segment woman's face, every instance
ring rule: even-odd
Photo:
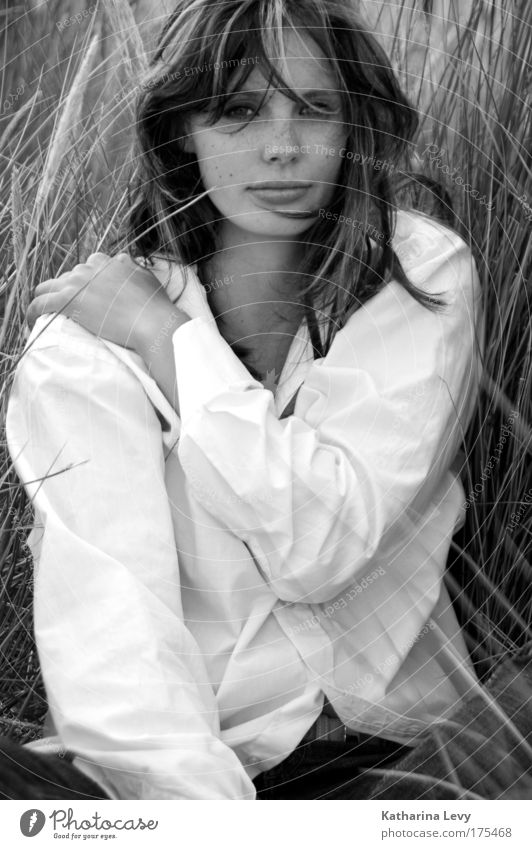
[[[223,117],[213,126],[208,126],[204,115],[196,114],[189,122],[188,151],[195,153],[205,189],[210,191],[210,199],[221,215],[236,228],[265,238],[277,237],[290,239],[305,231],[315,221],[319,210],[331,202],[342,163],[341,150],[348,133],[342,119],[341,98],[336,89],[335,80],[321,51],[310,38],[290,33],[287,39],[287,67],[286,72],[295,90],[321,109],[327,109],[327,115],[300,105],[275,88],[268,89],[258,62],[241,88],[228,97]],[[255,117],[249,121],[266,93],[265,100]],[[304,212],[314,211],[314,217],[304,217]]]

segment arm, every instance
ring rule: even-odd
[[[452,302],[445,314],[435,314],[422,307],[396,283],[392,283],[354,315],[336,337],[326,359],[312,363],[299,392],[293,416],[278,420],[271,393],[254,380],[219,334],[213,322],[200,316],[176,330],[173,340],[182,425],[178,455],[196,497],[247,544],[261,572],[280,598],[288,601],[323,602],[334,597],[352,583],[377,550],[387,532],[411,504],[428,505],[433,491],[454,458],[475,399],[479,374],[474,341],[479,279],[465,243],[457,236],[445,237],[425,253],[410,278],[434,292],[444,292]],[[215,489],[217,498],[205,497]]]
[[[178,560],[165,482],[160,423],[138,379],[98,339],[61,315],[39,335],[50,316],[38,318],[14,377],[7,415],[8,446],[17,471],[34,506],[37,520],[33,535],[35,563],[35,633],[50,709],[63,744],[80,755],[79,766],[117,798],[239,798],[254,791],[234,753],[219,740],[218,710],[198,648],[182,621]]]
[[[172,336],[176,329],[191,320],[182,310],[174,306],[161,315],[152,328],[143,327],[143,332],[136,344],[136,351],[143,360],[147,370],[163,393],[175,413],[179,416],[179,400],[172,340]],[[171,332],[161,332],[166,328],[172,328]]]

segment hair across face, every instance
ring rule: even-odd
[[[409,149],[417,124],[417,115],[401,91],[385,53],[355,13],[351,0],[179,0],[164,26],[147,75],[138,89],[132,202],[123,233],[141,255],[164,251],[190,265],[215,252],[221,220],[234,213],[249,182],[289,178],[313,183],[315,193],[293,207],[295,212],[322,204],[324,212],[310,221],[282,218],[278,227],[293,237],[303,237],[308,247],[300,270],[309,277],[304,301],[311,307],[330,312],[329,342],[351,313],[388,281],[392,267],[398,280],[423,304],[425,296],[409,283],[389,243],[395,206],[394,174],[408,159]],[[271,149],[279,128],[277,149],[268,159],[260,129],[269,132]],[[315,84],[330,91],[324,101],[310,94]],[[267,204],[261,219],[275,229]],[[221,173],[224,150],[229,153],[227,173]],[[240,169],[238,150],[245,151],[254,147],[254,161],[243,151]],[[377,250],[370,245],[369,236],[379,233]],[[246,109],[227,112],[240,101]],[[209,191],[219,186],[221,177],[224,191]]]
[[[327,60],[307,35],[295,31],[287,33],[284,58],[284,76],[289,78],[290,88],[272,84],[268,69],[265,73],[258,62],[246,80],[230,87],[220,118],[210,109],[196,113],[189,120],[186,147],[197,159],[203,188],[210,191],[209,198],[218,211],[217,219],[256,238],[291,240],[305,232],[319,216],[319,211],[329,207],[337,190],[346,134],[341,99]],[[226,247],[222,239],[218,249]]]

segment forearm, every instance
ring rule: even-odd
[[[472,275],[469,251],[461,241],[452,252],[447,248],[426,262],[431,272],[424,275],[434,292],[445,291],[453,281],[458,294],[444,318],[429,313],[407,294],[388,286],[376,296],[371,312],[357,311],[337,334],[326,357],[305,368],[293,414],[280,421],[272,394],[252,378],[208,321],[197,320],[172,338],[180,394],[181,428],[178,456],[187,479],[209,512],[227,527],[236,528],[278,597],[286,601],[327,602],[346,589],[365,568],[388,533],[410,505],[419,511],[418,522],[430,503],[436,485],[445,478],[470,415],[478,381],[474,302],[479,292],[478,275]],[[186,366],[184,353],[196,363],[193,375]],[[217,497],[205,497],[214,488]]]
[[[135,350],[143,359],[150,375],[155,381],[175,411],[179,416],[179,404],[172,336],[176,329],[184,323],[190,321],[189,316],[180,309],[172,305],[166,312],[155,319],[150,328],[144,328],[135,345]]]

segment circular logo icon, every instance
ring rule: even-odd
[[[23,813],[20,819],[20,829],[23,835],[27,837],[32,837],[38,834],[44,826],[46,819],[45,814],[41,811],[37,809],[30,809]]]

